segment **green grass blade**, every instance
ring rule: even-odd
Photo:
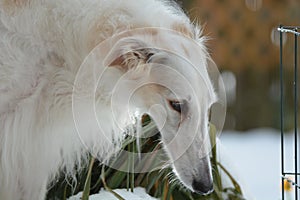
[[[91,181],[92,170],[95,160],[96,159],[92,157],[90,161],[89,168],[87,176],[85,183],[83,192],[82,196],[82,200],[88,200],[89,198],[90,191]]]
[[[105,172],[104,167],[103,165],[102,170],[101,177],[105,190],[111,193],[119,200],[125,200],[124,198],[119,195],[119,194],[115,192],[110,188],[108,187],[105,179]]]

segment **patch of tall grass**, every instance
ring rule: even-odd
[[[60,199],[64,200],[73,193],[83,191],[82,200],[88,200],[89,195],[100,192],[101,187],[115,195],[117,199],[122,200],[123,198],[118,194],[113,191],[113,189],[120,188],[125,188],[133,192],[135,187],[140,186],[145,188],[147,193],[163,200],[220,200],[224,199],[236,200],[240,200],[244,199],[241,188],[236,180],[222,164],[217,160],[217,149],[216,145],[212,148],[211,157],[211,161],[213,170],[214,186],[214,192],[207,196],[203,196],[191,192],[183,187],[181,183],[177,180],[170,167],[165,168],[145,173],[131,173],[132,169],[127,172],[117,170],[101,164],[93,158],[91,156],[89,166],[79,174],[77,176],[77,183],[75,188],[68,184],[68,179],[62,177],[52,188],[48,193],[47,199]],[[160,138],[160,134],[157,133],[150,137],[141,139],[137,142],[135,136],[127,136],[123,144],[123,149],[127,151],[137,153],[135,154],[128,154],[129,156],[123,164],[130,168],[138,167],[139,168],[148,166],[139,166],[139,158],[133,156],[138,156],[140,152],[152,152],[161,148]],[[152,134],[156,129],[154,124],[150,118],[146,117],[143,123],[143,134],[145,135]],[[212,123],[210,126],[210,133],[212,144],[216,143],[216,131]],[[224,187],[224,178],[231,181],[230,187]],[[117,162],[121,159],[117,155],[111,162]],[[140,162],[144,164],[146,162]]]

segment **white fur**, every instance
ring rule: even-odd
[[[198,87],[200,100],[194,99],[191,106],[195,105],[200,102],[201,111],[199,115],[201,119],[200,132],[207,133],[207,111],[214,99],[214,92],[209,80],[206,69],[206,60],[207,54],[203,45],[203,38],[198,38],[199,31],[179,8],[167,1],[151,0],[144,1],[136,0],[18,0],[12,1],[0,0],[0,142],[0,199],[17,200],[33,200],[44,199],[47,190],[47,186],[53,179],[59,170],[65,169],[67,173],[72,173],[76,166],[81,166],[86,158],[87,150],[78,136],[74,122],[72,110],[72,94],[76,75],[81,64],[90,51],[100,42],[117,33],[135,28],[152,27],[158,27],[174,30],[174,25],[178,24],[190,33],[190,37],[198,43],[201,51],[195,52],[187,47],[189,59],[194,63],[198,63],[199,69],[208,85],[201,85],[195,77],[193,71],[182,66],[171,55],[169,64],[181,72],[185,77],[189,77],[193,86]],[[79,105],[79,110],[86,120],[81,124],[86,131],[81,138],[86,146],[104,160],[116,151],[116,146],[111,145],[112,141],[121,141],[123,132],[115,127],[108,100],[110,95],[109,83],[119,79],[124,72],[116,67],[112,67],[106,80],[107,84],[106,88],[98,92],[97,101],[99,107],[97,113],[104,126],[105,137],[98,134],[89,121],[90,117],[86,110],[85,104]],[[187,154],[173,163],[174,171],[188,188],[192,189],[191,182],[194,176],[200,176],[201,167],[198,152],[203,141],[201,133],[192,143],[192,147],[187,150]],[[160,99],[153,102],[147,102],[149,98],[146,93],[137,94],[143,103],[146,112],[152,103],[160,103],[166,107],[168,117],[166,125],[162,131],[163,144],[172,138],[172,132],[177,132],[178,116],[167,104]],[[167,49],[175,49],[184,54],[181,41],[176,42],[162,33],[152,37],[150,33],[143,36],[132,36],[137,39],[151,45]],[[166,150],[171,160],[176,156],[176,149],[183,142],[189,142],[190,138],[186,136],[181,138],[177,145]],[[191,125],[187,119],[181,126],[181,132],[189,132]],[[153,110],[150,114],[159,125],[160,114]],[[130,125],[126,115],[120,114],[120,121],[124,121],[124,126]],[[179,91],[185,91],[185,86],[175,81]],[[210,168],[208,163],[205,173],[211,176]],[[170,94],[163,91],[161,96],[168,98]],[[197,114],[191,113],[190,118],[195,121]],[[166,75],[162,78],[173,80]],[[150,77],[155,81],[159,77]],[[183,92],[182,97],[187,95]]]

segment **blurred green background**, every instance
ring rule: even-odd
[[[211,55],[221,72],[226,89],[228,103],[226,120],[224,129],[233,129],[243,131],[254,128],[263,127],[267,127],[280,128],[280,114],[279,110],[280,96],[279,90],[280,86],[279,77],[279,34],[276,29],[280,24],[287,25],[300,26],[300,0],[198,0],[183,0],[178,2],[184,7],[187,14],[194,20],[202,25],[204,29],[204,34],[210,38],[208,45]],[[293,59],[294,36],[291,34],[286,34],[283,38],[284,43],[285,91],[285,129],[291,129],[293,126],[293,92],[292,88],[293,82]]]

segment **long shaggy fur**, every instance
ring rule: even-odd
[[[0,199],[15,200],[43,200],[47,191],[47,186],[59,171],[63,169],[72,174],[75,166],[86,160],[87,150],[76,133],[72,112],[72,93],[76,74],[83,60],[94,47],[102,41],[113,35],[133,28],[158,27],[175,30],[198,41],[202,46],[202,41],[198,38],[199,30],[191,24],[188,18],[175,4],[168,1],[150,0],[145,1],[135,0],[12,0],[0,0],[0,140]],[[97,152],[99,158],[106,159],[116,150],[90,127],[87,119],[85,137],[81,138],[86,146],[94,152]],[[121,141],[123,133],[114,131],[114,122],[110,113],[102,107],[100,116],[106,119],[106,137],[111,141]]]

